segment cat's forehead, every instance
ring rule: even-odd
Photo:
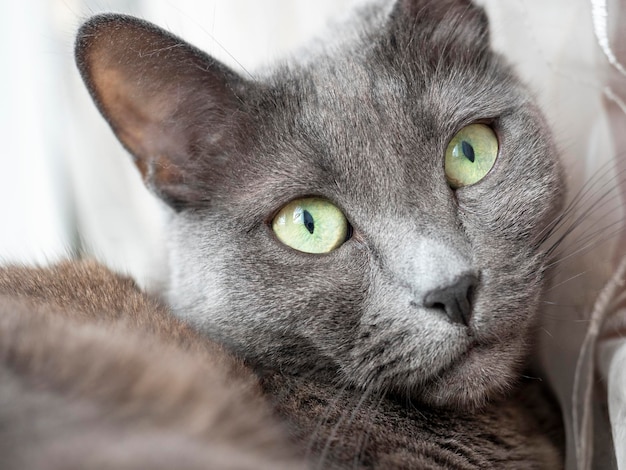
[[[526,152],[519,149],[525,135],[540,136],[541,119],[529,101],[527,90],[515,79],[510,69],[484,42],[475,42],[476,36],[468,33],[457,41],[445,41],[446,47],[433,46],[433,32],[414,29],[392,33],[383,28],[378,32],[351,36],[347,44],[321,49],[299,61],[292,61],[265,77],[252,109],[257,118],[252,133],[256,136],[248,158],[244,158],[245,171],[231,171],[238,180],[227,185],[229,194],[246,201],[269,201],[262,207],[268,214],[295,198],[311,195],[326,197],[350,213],[359,212],[361,219],[371,219],[391,211],[403,219],[426,213],[449,216],[454,210],[444,168],[446,147],[460,128],[476,122],[493,124],[507,149],[500,168],[510,166],[495,184],[503,178],[528,180],[527,168],[542,167],[541,152]]]
[[[384,38],[366,40],[336,53],[322,54],[315,60],[310,60],[302,65],[294,65],[282,75],[279,71],[275,80],[286,84],[281,91],[298,101],[299,106],[291,109],[301,116],[311,114],[319,117],[319,121],[341,118],[367,124],[389,123],[406,118],[421,129],[444,131],[470,119],[493,117],[516,105],[515,81],[499,57],[488,49],[468,47],[466,51],[428,49],[428,45],[419,35],[405,47],[395,42],[391,44]]]
[[[262,140],[267,152],[272,155],[270,166],[275,165],[278,179],[287,174],[290,185],[301,186],[304,192],[322,193],[329,187],[368,192],[377,198],[406,197],[406,188],[419,187],[432,193],[447,191],[443,171],[443,155],[448,142],[459,128],[472,122],[497,118],[519,105],[509,74],[496,56],[484,57],[474,63],[460,62],[441,69],[432,66],[434,53],[419,54],[379,42],[362,42],[361,48],[354,46],[339,53],[322,53],[317,58],[279,70],[270,79],[270,94],[264,109],[272,109],[259,119],[264,128]]]

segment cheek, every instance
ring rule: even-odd
[[[477,338],[483,342],[498,342],[506,338],[526,335],[529,325],[535,321],[538,299],[542,291],[543,279],[541,257],[528,238],[506,238],[492,234],[481,233],[472,238],[474,264],[481,273],[479,286],[474,292],[474,320]]]
[[[231,296],[237,304],[245,304],[250,311],[278,327],[285,334],[291,333],[313,338],[322,342],[344,342],[346,334],[353,330],[360,316],[361,309],[367,290],[365,263],[361,262],[362,254],[346,244],[333,253],[326,255],[315,255],[305,254],[280,246],[273,240],[269,243],[262,239],[235,246],[228,253],[227,281]]]
[[[496,242],[500,239],[515,243],[521,241],[529,245],[539,238],[562,204],[563,193],[561,169],[551,156],[552,148],[534,145],[527,149],[519,145],[500,156],[497,171],[492,172],[484,181],[474,186],[461,189],[457,193],[459,212],[463,224],[470,233],[487,234]]]

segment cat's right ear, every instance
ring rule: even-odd
[[[176,37],[151,24],[130,16],[107,14],[92,18],[79,29],[75,52],[78,68],[96,104],[121,142],[133,156],[147,186],[175,209],[200,203],[206,198],[207,182],[217,163],[225,160],[225,156],[244,140],[246,113],[242,111],[242,95],[246,85],[242,78],[214,59]]]

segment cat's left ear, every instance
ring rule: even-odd
[[[242,111],[242,95],[248,84],[238,75],[214,59],[178,38],[148,23],[130,16],[107,14],[94,17],[81,27],[78,34],[75,53],[79,70],[94,100],[118,138],[133,156],[147,186],[171,206],[178,208],[201,202],[206,196],[207,180],[221,161],[245,140],[246,113]]]

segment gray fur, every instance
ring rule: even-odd
[[[370,6],[343,28],[349,33],[326,48],[319,45],[302,60],[279,64],[253,81],[238,76],[180,40],[134,19],[112,16],[97,17],[82,28],[77,45],[78,64],[98,105],[122,141],[133,154],[147,184],[174,209],[169,229],[170,277],[167,298],[175,313],[209,336],[224,343],[261,370],[266,367],[364,389],[396,392],[427,404],[448,407],[476,407],[505,392],[517,380],[525,359],[543,287],[545,256],[541,243],[561,203],[562,187],[559,163],[543,116],[505,61],[490,49],[484,11],[462,0],[405,0],[392,5]],[[284,246],[272,234],[269,223],[276,212],[294,198],[320,195],[340,207],[354,228],[354,236],[336,251],[325,255],[307,255]],[[453,191],[446,183],[442,162],[447,143],[460,128],[475,121],[491,123],[500,141],[500,156],[490,174],[478,184]],[[427,306],[427,295],[465,275],[476,276],[469,326],[454,322],[439,308]],[[120,90],[102,78],[117,75],[126,88]],[[131,114],[141,102],[143,115]],[[125,108],[124,99],[138,103]]]
[[[130,279],[121,277],[92,262],[68,262],[46,269],[15,267],[0,268],[0,466],[3,470],[136,469],[298,469],[302,468],[345,469],[557,469],[562,467],[562,428],[558,411],[538,380],[525,380],[510,397],[473,412],[429,408],[398,397],[338,388],[314,379],[265,370],[260,377],[217,344],[206,339],[172,316],[162,305],[141,293]],[[282,431],[289,424],[289,437]]]

